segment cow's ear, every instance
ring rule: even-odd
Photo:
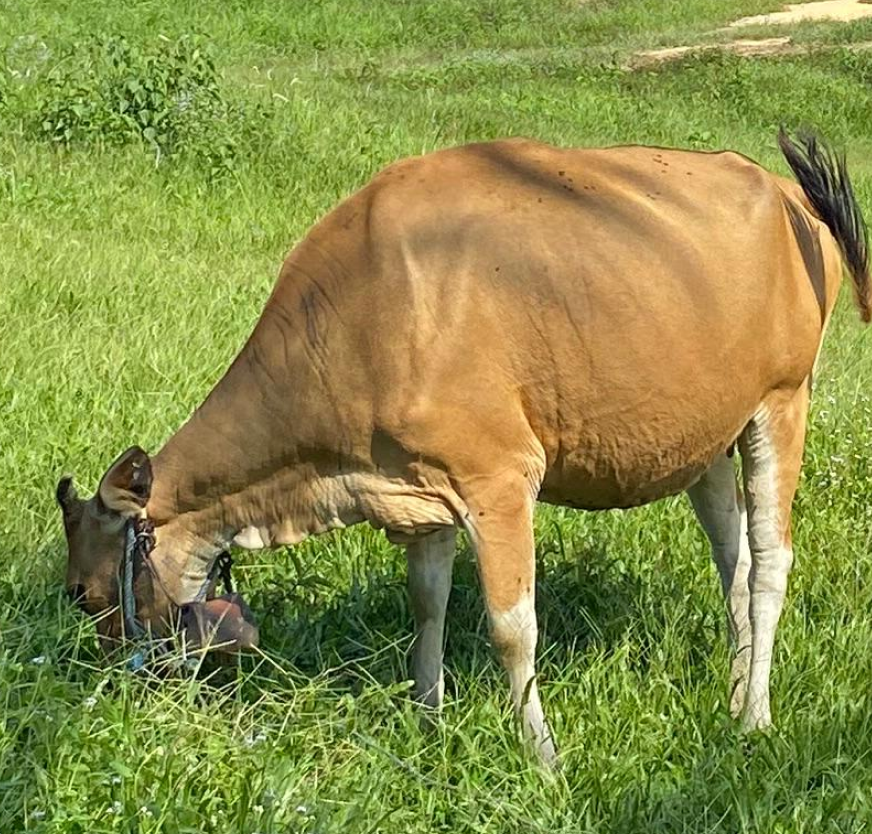
[[[78,496],[71,476],[64,476],[59,482],[56,488],[55,497],[63,513],[64,524],[68,526],[76,523],[80,517],[84,503]]]
[[[151,463],[147,453],[135,446],[122,453],[110,467],[101,481],[98,492],[102,504],[109,510],[117,513],[124,517],[133,517],[139,515],[150,499],[153,477]]]
[[[56,489],[56,499],[58,503],[65,515],[70,515],[78,500],[77,492],[71,476],[64,476],[59,482]]]

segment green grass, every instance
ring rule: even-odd
[[[155,682],[100,663],[92,627],[71,611],[63,595],[64,545],[52,488],[65,469],[91,490],[113,455],[135,441],[155,451],[206,394],[251,331],[285,253],[324,212],[394,158],[470,140],[522,133],[565,144],[638,142],[738,149],[783,172],[774,141],[777,124],[811,123],[847,150],[860,200],[872,217],[872,53],[837,50],[754,62],[712,55],[634,74],[620,70],[633,49],[693,42],[735,17],[775,9],[778,2],[707,0],[659,3],[566,1],[189,3],[154,0],[125,4],[13,1],[0,12],[0,326],[0,832],[11,832],[550,832],[860,832],[872,817],[872,704],[872,337],[858,325],[846,292],[830,331],[818,378],[804,474],[795,514],[796,565],[777,643],[772,697],[777,728],[767,736],[743,739],[726,716],[727,655],[722,604],[708,550],[683,499],[627,513],[582,514],[543,507],[537,517],[543,698],[563,753],[564,769],[556,779],[544,778],[522,753],[507,703],[507,689],[490,651],[474,568],[467,553],[458,563],[449,615],[445,717],[432,735],[421,732],[405,678],[410,629],[402,551],[364,528],[313,540],[295,549],[240,556],[239,580],[261,623],[264,656],[188,679]],[[216,174],[196,151],[209,147],[209,133],[171,159],[158,159],[146,142],[122,143],[114,136],[59,147],[40,137],[37,120],[54,56],[93,33],[123,36],[146,51],[189,32],[212,44],[225,101],[250,108],[247,124],[228,127],[236,155]],[[867,37],[868,23],[845,28],[817,24],[799,29],[803,41],[831,45]]]

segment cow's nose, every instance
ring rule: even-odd
[[[75,603],[80,609],[85,610],[86,598],[86,590],[84,586],[80,584],[72,585],[67,587],[67,594],[71,602]]]

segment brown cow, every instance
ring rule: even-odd
[[[769,679],[773,643],[792,559],[789,515],[801,465],[812,372],[839,289],[845,258],[863,320],[871,318],[866,232],[843,162],[808,136],[794,141],[782,133],[779,141],[800,187],[733,152],[705,153],[636,146],[564,150],[524,139],[475,144],[396,162],[323,219],[289,255],[252,336],[208,398],[153,459],[134,446],[111,465],[93,499],[80,501],[67,478],[58,487],[69,547],[68,588],[108,639],[134,628],[165,632],[183,606],[201,639],[224,617],[219,636],[242,648],[256,639],[235,600],[211,599],[212,563],[230,543],[256,548],[299,543],[309,535],[366,521],[407,545],[411,604],[418,629],[413,662],[417,697],[435,707],[443,700],[443,628],[458,526],[467,531],[474,545],[492,631],[527,738],[546,762],[556,755],[535,682],[534,542],[532,520],[535,500],[589,509],[633,507],[686,490],[711,543],[726,597],[734,646],[731,710],[749,729],[770,724]],[[747,512],[729,454],[736,443],[741,453]]]

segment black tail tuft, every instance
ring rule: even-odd
[[[868,231],[855,196],[848,174],[844,155],[835,153],[812,133],[800,133],[794,141],[782,127],[779,132],[778,141],[785,158],[813,208],[830,230],[838,244],[853,281],[857,302],[862,320],[867,323],[872,319],[872,288],[870,284],[868,244]]]

